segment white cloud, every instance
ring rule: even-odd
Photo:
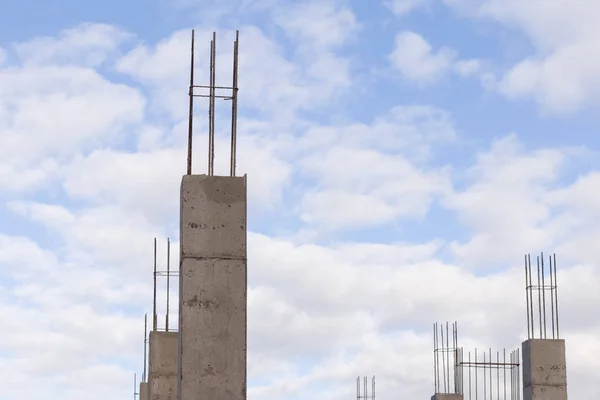
[[[6,51],[4,48],[0,47],[0,66],[2,66],[7,60],[8,56]]]
[[[430,0],[390,0],[383,3],[395,14],[399,16],[403,16],[409,14],[414,10],[428,5]]]
[[[481,61],[476,59],[472,59],[470,60],[461,60],[455,63],[454,68],[458,74],[464,77],[468,77],[478,73],[482,69]]]
[[[305,45],[309,45],[314,52],[314,46],[318,48],[343,45],[361,28],[354,14],[349,8],[327,1],[313,1],[301,3],[291,6],[277,8],[275,12],[275,21],[289,36]]]
[[[469,76],[478,73],[481,66],[481,62],[475,59],[467,60],[457,60],[457,52],[449,47],[443,47],[435,51],[431,45],[421,36],[415,32],[407,31],[402,31],[396,35],[394,49],[388,56],[388,58],[394,68],[398,70],[406,80],[420,84],[428,85],[435,83],[448,72],[453,70],[462,76]]]
[[[600,46],[596,39],[600,32],[595,16],[600,13],[600,3],[593,1],[580,1],[558,0],[545,3],[516,1],[482,0],[465,1],[461,0],[445,0],[449,5],[478,18],[492,19],[505,24],[508,28],[520,31],[530,40],[534,47],[534,53],[512,66],[497,83],[495,89],[510,98],[532,98],[547,112],[569,113],[588,105],[597,103],[600,98]]]
[[[112,25],[92,23],[84,23],[74,28],[62,30],[57,37],[39,37],[27,42],[18,43],[13,45],[20,60],[27,65],[62,64],[70,64],[92,66],[97,66],[105,62],[108,56],[115,51],[125,41],[130,39],[132,35]]]

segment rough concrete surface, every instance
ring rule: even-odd
[[[565,340],[537,339],[531,339],[524,342],[522,346],[523,370],[523,383],[524,387],[535,385],[567,385],[566,368]]]
[[[171,332],[151,331],[149,342],[149,396],[150,400],[177,400],[178,354],[178,345],[179,337],[178,332]]]
[[[181,196],[180,312],[180,346],[181,368],[180,384],[181,400],[246,400],[246,316],[247,294],[246,225],[246,178],[197,175],[187,175],[182,179]]]
[[[566,361],[565,341],[561,339],[530,339],[522,343],[522,357],[524,400],[558,400],[567,399],[567,384]]]
[[[524,388],[523,397],[524,400],[567,400],[567,391],[565,386],[530,386]]]
[[[244,177],[221,177],[201,175],[185,175],[182,180],[181,193],[181,252],[183,257],[196,257],[231,258],[246,259],[246,186]]]
[[[148,393],[148,383],[146,382],[142,382],[140,383],[139,394],[139,399],[142,400],[149,400]]]
[[[459,394],[436,394],[431,397],[431,400],[463,400],[463,395]]]

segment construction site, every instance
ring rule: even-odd
[[[196,85],[194,75],[194,34],[192,30],[189,96],[189,112],[187,169],[181,180],[180,203],[180,242],[178,268],[171,267],[171,242],[167,239],[162,243],[154,238],[153,290],[152,316],[144,318],[144,356],[142,373],[134,373],[134,400],[242,400],[247,398],[247,185],[252,185],[252,177],[236,176],[236,148],[238,93],[238,32],[233,43],[232,86],[217,86],[215,73],[216,36],[214,32],[210,45],[210,76],[206,85]],[[567,400],[566,345],[560,334],[556,255],[546,256],[542,254],[536,257],[524,256],[524,284],[527,336],[518,349],[466,348],[461,346],[458,322],[434,323],[431,331],[433,344],[432,361],[432,400]],[[231,101],[231,118],[229,176],[219,176],[214,174],[215,144],[215,99]],[[192,163],[194,128],[194,101],[195,97],[208,98],[208,144],[207,165],[195,169]],[[376,399],[375,377],[360,377],[356,378],[356,400]],[[158,287],[166,288],[166,299],[158,301]],[[177,288],[176,308],[171,303],[171,288]],[[172,308],[176,310],[176,318],[170,320]]]

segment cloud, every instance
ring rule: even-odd
[[[488,0],[465,1],[461,0],[446,0],[447,4],[475,18],[490,19],[502,23],[509,29],[521,32],[533,44],[534,52],[509,68],[496,83],[495,89],[511,99],[534,99],[544,111],[563,114],[570,113],[592,104],[596,104],[600,98],[600,68],[599,45],[596,39],[600,31],[594,17],[600,10],[600,3],[590,2],[553,1],[546,4],[541,9],[536,2],[523,2]]]
[[[415,32],[407,31],[402,31],[396,35],[395,42],[395,46],[392,52],[388,55],[388,59],[394,68],[399,71],[404,78],[408,81],[424,85],[430,85],[435,83],[441,79],[446,73],[453,70],[462,76],[469,76],[478,72],[480,68],[480,61],[475,59],[471,60],[457,60],[457,52],[449,47],[443,47],[435,51],[429,43],[421,36]]]
[[[277,8],[274,12],[276,24],[284,30],[288,36],[298,41],[303,45],[309,45],[314,52],[314,46],[318,48],[339,46],[345,43],[361,28],[352,10],[347,7],[329,1],[313,1],[301,3],[291,6]]]
[[[404,16],[419,8],[425,7],[429,4],[429,0],[393,0],[389,1],[384,1],[385,6],[389,8],[395,15],[400,16]]]
[[[109,56],[117,50],[122,43],[132,38],[131,34],[112,25],[93,23],[84,23],[75,27],[61,31],[57,37],[38,37],[30,41],[15,44],[14,48],[20,60],[26,65],[69,64],[92,66],[98,66],[106,61]]]

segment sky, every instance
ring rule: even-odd
[[[432,323],[458,320],[460,347],[516,350],[527,336],[524,291],[523,254],[557,253],[561,336],[566,339],[569,395],[582,399],[600,396],[595,370],[600,367],[600,326],[594,311],[600,304],[599,229],[593,221],[600,216],[599,114],[600,96],[600,2],[593,0],[262,0],[0,1],[0,352],[1,400],[114,400],[133,397],[133,374],[143,371],[144,313],[151,313],[153,238],[158,237],[159,269],[166,264],[166,240],[179,247],[179,188],[186,161],[190,30],[196,29],[196,83],[207,84],[210,33],[217,31],[217,85],[230,85],[234,30],[240,30],[238,149],[238,173],[248,175],[248,399],[354,399],[356,376],[376,376],[379,399],[429,398],[433,391]],[[216,174],[228,174],[229,103],[217,102]],[[195,108],[194,173],[206,173],[207,103],[198,100]],[[166,283],[159,278],[159,327],[164,325]],[[171,251],[171,265],[176,267],[178,251]]]

